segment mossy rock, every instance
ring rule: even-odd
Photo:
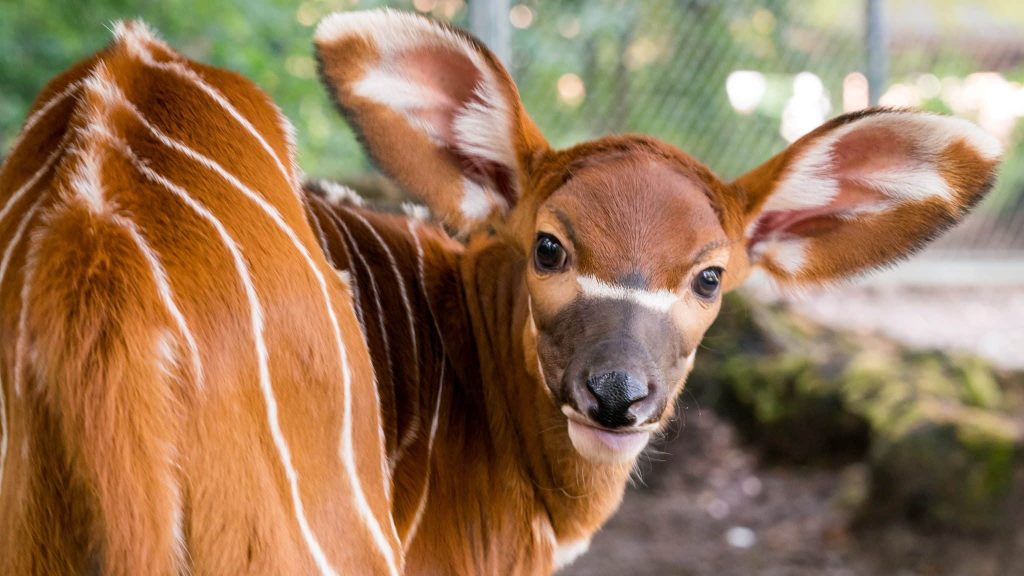
[[[1011,420],[977,409],[955,409],[933,406],[917,411],[913,422],[896,438],[874,437],[870,456],[871,484],[869,507],[862,512],[867,518],[906,515],[911,519],[931,526],[950,527],[965,531],[983,531],[997,527],[1003,520],[1003,511],[1011,493],[1016,470],[1021,458],[1019,426]]]
[[[691,378],[691,390],[703,405],[710,405],[733,420],[741,431],[771,457],[803,462],[863,459],[869,464],[870,487],[864,517],[904,516],[935,526],[974,530],[993,529],[1007,500],[1024,447],[1020,423],[1010,416],[1024,397],[1024,376],[1000,374],[979,358],[933,351],[911,351],[880,337],[865,338],[830,330],[793,314],[783,307],[765,305],[736,296],[728,297],[719,321],[709,332],[704,349]]]

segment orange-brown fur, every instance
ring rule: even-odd
[[[298,526],[289,486],[268,426],[267,406],[259,386],[249,309],[229,253],[211,226],[133,163],[133,157],[187,191],[219,219],[241,248],[262,304],[271,381],[309,524],[329,563],[340,573],[387,573],[387,567],[357,511],[339,452],[344,396],[342,370],[319,289],[310,270],[268,216],[219,175],[159,141],[122,102],[105,100],[100,90],[79,85],[64,102],[48,111],[11,152],[0,174],[0,202],[5,203],[59,146],[61,156],[0,224],[0,245],[6,249],[20,220],[37,200],[42,207],[17,246],[0,290],[0,369],[9,425],[7,459],[0,489],[0,568],[3,574],[142,574],[313,573],[317,568]],[[143,62],[139,50],[198,74],[246,118],[288,167],[293,156],[277,110],[263,93],[238,75],[183,60],[135,24],[127,24],[113,45],[54,80],[42,91],[33,111],[75,82],[88,78],[117,89],[155,128],[222,165],[277,209],[325,274],[348,354],[357,469],[375,520],[390,534],[390,502],[384,490],[370,362],[345,288],[326,263],[308,224],[291,173],[283,174],[250,133],[190,80]],[[179,306],[197,342],[203,375],[196,374],[185,339],[158,295],[154,275],[124,223],[130,220],[160,258]],[[91,154],[104,205],[96,209],[76,175]]]
[[[657,425],[666,423],[702,335],[717,314],[720,299],[698,299],[691,288],[697,274],[710,265],[723,270],[722,291],[737,287],[757,265],[782,284],[813,284],[834,281],[906,256],[959,218],[988,190],[998,161],[989,142],[964,127],[902,111],[871,110],[830,121],[736,182],[724,182],[699,162],[667,144],[642,136],[607,137],[559,151],[550,148],[523,108],[509,74],[481,44],[458,29],[405,14],[383,11],[329,16],[318,28],[316,42],[323,80],[376,163],[466,240],[455,245],[440,228],[414,224],[418,236],[406,232],[410,221],[342,203],[333,207],[318,199],[313,218],[355,229],[356,214],[373,223],[405,264],[412,260],[417,239],[425,246],[427,278],[414,313],[423,359],[444,353],[442,365],[430,360],[418,379],[398,378],[384,364],[412,360],[395,290],[384,288],[384,304],[374,305],[364,291],[369,276],[390,277],[379,255],[363,265],[345,256],[374,242],[365,233],[349,242],[324,237],[335,265],[356,277],[382,396],[389,459],[418,414],[427,414],[440,394],[442,417],[432,452],[422,436],[394,470],[395,517],[411,574],[550,573],[562,546],[588,541],[619,505],[633,462],[606,463],[586,457],[570,432],[579,415],[567,376],[577,350],[559,350],[553,334],[585,336],[593,324],[617,331],[599,316],[565,324],[567,315],[603,299],[627,301],[626,290],[671,320],[660,324],[673,380],[658,383]],[[564,269],[540,270],[531,254],[541,235],[555,236],[568,254]],[[381,312],[401,351],[384,355],[379,332],[368,319]],[[426,494],[426,509],[414,537],[410,537],[410,513]],[[788,242],[791,254],[758,252],[767,244]],[[805,174],[799,164],[816,153],[821,164]],[[612,287],[585,293],[582,277]],[[474,195],[481,188],[489,195],[485,212]],[[950,198],[929,187],[938,182],[949,188]],[[405,270],[405,282],[417,285],[412,270]]]
[[[577,351],[557,343],[612,332],[621,344],[635,335],[598,314],[578,315],[608,300],[626,314],[620,323],[653,325],[660,365],[644,386],[656,409],[646,425],[664,427],[701,337],[718,312],[718,293],[698,299],[693,284],[702,269],[723,269],[722,290],[737,286],[756,264],[783,283],[829,282],[904,256],[957,219],[985,193],[997,163],[990,146],[962,127],[903,121],[896,112],[875,110],[834,120],[731,184],[675,148],[643,136],[611,137],[552,151],[523,109],[510,76],[479,42],[451,28],[385,12],[364,18],[365,30],[330,26],[317,41],[324,79],[379,164],[467,240],[458,244],[436,225],[329,202],[315,185],[304,196],[296,189],[286,128],[266,96],[236,75],[187,62],[136,25],[125,25],[113,45],[44,88],[35,111],[71,85],[75,91],[28,130],[0,170],[0,200],[13,207],[0,223],[0,246],[13,257],[0,287],[0,376],[8,447],[0,487],[0,567],[6,573],[352,573],[495,574],[551,572],[564,546],[587,541],[619,505],[632,461],[599,462],[572,435],[573,425],[601,430],[573,396],[583,384],[566,376]],[[793,174],[835,186],[835,196],[821,206],[768,209]],[[569,256],[558,270],[541,269],[531,255],[539,233],[558,237]],[[866,118],[882,120],[830,143],[819,173],[799,173],[799,165],[840,129]],[[196,83],[158,63],[201,76],[265,137],[271,151]],[[800,260],[761,254],[756,248],[797,238]],[[910,164],[895,188],[863,174]],[[55,161],[20,201],[9,202],[55,150]],[[358,84],[383,59],[391,77],[367,88]],[[163,282],[139,237],[157,254],[173,294],[169,305]],[[161,134],[210,159],[237,181],[160,138]],[[262,308],[268,370],[260,363],[257,307]],[[431,107],[400,108],[418,93],[434,98]],[[209,218],[181,197],[176,185],[212,214]],[[949,191],[928,195],[915,178]],[[459,131],[455,125],[467,111],[478,114]],[[290,468],[279,443],[290,446]]]

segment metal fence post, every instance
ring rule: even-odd
[[[470,31],[487,45],[508,68],[510,61],[509,0],[469,0],[468,5]]]
[[[884,0],[866,0],[866,28],[865,32],[866,52],[866,75],[868,80],[869,96],[869,101],[872,106],[878,105],[881,96],[885,90],[888,79],[888,32],[885,25],[884,8]]]

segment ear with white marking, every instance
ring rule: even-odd
[[[774,158],[738,179],[735,185],[742,201],[747,251],[751,265],[759,265],[781,283],[826,283],[885,265],[909,255],[959,221],[987,193],[994,181],[1001,151],[997,141],[970,122],[954,118],[910,111],[874,109],[837,117],[799,140]]]
[[[345,117],[361,137],[365,147],[380,168],[457,230],[467,232],[496,215],[503,215],[518,200],[522,177],[536,153],[547,149],[547,143],[524,111],[514,84],[495,56],[474,38],[459,30],[417,15],[384,10],[332,14],[323,20],[316,31],[315,44],[322,78]]]

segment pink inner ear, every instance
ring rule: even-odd
[[[873,174],[903,171],[920,162],[914,158],[920,155],[912,139],[897,133],[888,127],[867,127],[847,133],[831,145],[830,166],[821,173],[821,179],[831,178],[838,186],[838,192],[827,204],[817,207],[783,210],[768,210],[761,214],[754,225],[751,234],[751,244],[771,238],[790,237],[813,237],[830,232],[846,222],[844,216],[876,209],[883,209],[890,199],[882,192],[868,184]]]
[[[867,176],[872,172],[900,169],[921,156],[921,152],[909,135],[899,133],[889,126],[869,126],[852,131],[844,135],[832,145],[833,164],[836,176],[843,178]]]
[[[766,211],[758,218],[751,234],[751,244],[767,239],[788,236],[813,237],[829,232],[846,221],[843,216],[870,207],[883,205],[885,201],[884,195],[859,183],[841,180],[839,193],[827,205],[813,208],[771,211]]]
[[[412,84],[422,89],[423,101],[422,106],[412,111],[413,116],[432,127],[445,144],[452,147],[456,145],[453,130],[455,116],[474,98],[474,89],[481,80],[481,73],[464,54],[443,46],[421,46],[397,55],[393,65],[398,75],[408,79]]]
[[[510,168],[491,160],[467,153],[466,148],[460,145],[454,131],[455,117],[471,103],[483,103],[475,89],[483,79],[482,75],[470,59],[460,52],[443,46],[421,46],[408,51],[398,56],[393,63],[396,71],[415,85],[423,88],[423,105],[410,111],[411,115],[430,126],[465,175],[475,181],[496,191],[511,205],[515,200],[515,183]],[[501,118],[495,118],[495,122],[506,121]]]

